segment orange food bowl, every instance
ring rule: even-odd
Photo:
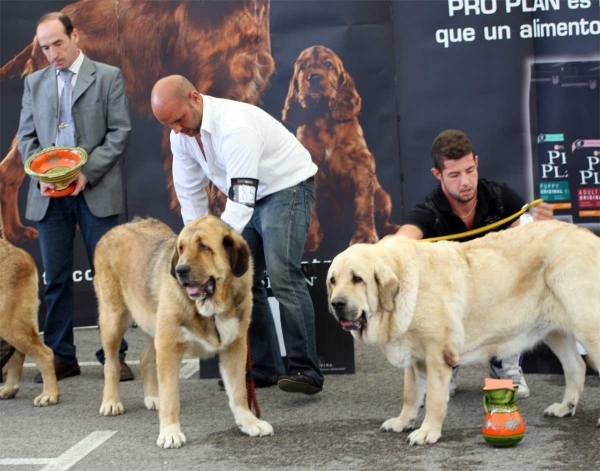
[[[88,157],[87,153],[84,149],[77,147],[58,146],[56,147],[50,147],[43,150],[27,159],[25,166],[26,173],[34,177],[41,182],[55,185],[55,189],[46,191],[50,196],[57,197],[67,196],[73,192],[75,188],[75,182],[69,185],[65,185],[68,181],[73,179],[80,172],[82,167],[87,161]]]

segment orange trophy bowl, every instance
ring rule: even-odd
[[[27,174],[33,176],[40,182],[54,184],[56,189],[46,191],[51,197],[62,197],[71,194],[75,188],[75,182],[67,186],[64,184],[72,179],[80,172],[82,167],[87,161],[88,157],[87,153],[84,149],[77,147],[58,146],[47,148],[28,158],[25,164],[25,170]]]

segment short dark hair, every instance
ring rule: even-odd
[[[444,159],[457,160],[471,153],[475,156],[475,151],[472,143],[464,131],[449,129],[440,133],[435,139],[431,149],[431,156],[434,166],[437,170],[442,171],[444,167]]]
[[[36,29],[40,24],[51,20],[58,19],[63,25],[67,36],[70,37],[74,29],[74,27],[69,17],[63,13],[59,12],[51,12],[43,15],[38,21],[36,25]]]

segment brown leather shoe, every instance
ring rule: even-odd
[[[134,379],[134,375],[132,371],[128,365],[126,363],[124,359],[119,358],[120,366],[120,382],[124,382],[133,380]]]
[[[78,363],[70,364],[66,364],[59,361],[55,359],[54,362],[56,376],[57,382],[65,378],[70,377],[77,376],[81,374],[80,368]],[[41,373],[39,373],[34,377],[34,382],[39,384],[43,383],[43,379]]]

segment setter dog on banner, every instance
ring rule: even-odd
[[[271,47],[269,24],[270,0],[250,0],[235,2],[212,2],[174,1],[152,2],[129,0],[121,0],[116,12],[114,0],[78,1],[61,10],[69,16],[80,34],[79,48],[92,59],[118,66],[123,71],[132,108],[143,118],[153,119],[150,104],[150,92],[155,82],[162,77],[175,73],[186,76],[201,93],[255,104],[260,98],[275,68]],[[24,227],[20,220],[17,197],[25,174],[16,136],[7,155],[0,163],[0,227],[5,238],[15,241],[37,238],[37,231],[31,227]],[[14,58],[0,68],[0,79],[25,76],[47,66],[47,62],[34,37],[33,42]],[[172,158],[169,143],[169,129],[165,127],[162,143],[172,209],[178,210],[178,203],[174,193],[171,174]],[[220,213],[224,204],[223,197],[213,188],[208,188],[212,213]]]
[[[353,80],[336,53],[323,46],[311,46],[300,53],[294,64],[294,70],[282,114],[283,121],[297,128],[297,138],[309,151],[319,170],[315,179],[317,194],[305,247],[306,252],[316,251],[325,237],[316,211],[320,201],[325,201],[339,216],[344,210],[343,205],[349,200],[353,201],[355,229],[349,245],[360,243],[375,243],[382,237],[396,232],[401,226],[389,223],[392,207],[390,195],[381,187],[376,174],[375,158],[368,148],[357,117],[361,108],[361,100]]]

